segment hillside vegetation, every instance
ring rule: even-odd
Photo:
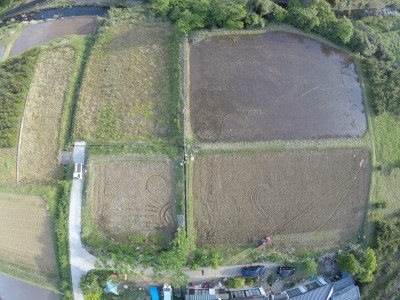
[[[13,147],[17,145],[18,139],[19,127],[24,107],[25,101],[33,74],[35,69],[36,61],[39,53],[39,49],[34,49],[24,53],[24,54],[8,60],[0,64],[0,107],[2,108],[0,111],[0,148]]]

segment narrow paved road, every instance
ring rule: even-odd
[[[222,266],[216,270],[211,268],[201,268],[197,270],[184,269],[183,271],[189,276],[192,281],[216,278],[225,277],[232,277],[241,276],[241,271],[244,266],[250,266],[250,264],[246,265],[226,266]],[[276,268],[280,264],[270,262],[272,263],[258,263],[252,265],[264,265],[267,269],[267,271],[271,269]],[[204,270],[204,275],[202,275],[202,270]]]
[[[90,270],[95,268],[95,262],[96,258],[87,252],[84,248],[81,242],[81,214],[82,198],[83,180],[73,179],[70,202],[69,223],[69,239],[70,257],[71,273],[73,289],[73,296],[75,300],[84,300],[83,293],[79,286],[81,277]],[[85,150],[86,142],[76,142],[74,146],[73,157],[74,163],[85,163]]]
[[[250,266],[251,264],[246,265],[226,266],[222,266],[217,269],[213,269],[210,267],[205,268],[201,268],[198,270],[192,270],[188,268],[184,268],[183,272],[189,276],[190,280],[194,282],[211,280],[211,279],[227,277],[236,277],[241,276],[241,271],[244,266]],[[152,268],[143,269],[139,267],[135,271],[141,274],[141,278],[144,283],[147,279],[149,282],[153,282],[152,276],[154,275]],[[264,265],[267,269],[268,274],[277,267],[282,264],[272,262],[268,262],[266,263],[257,263],[251,265]],[[204,275],[202,274],[202,270],[204,270]]]

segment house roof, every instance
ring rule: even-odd
[[[334,300],[357,300],[361,299],[359,288],[353,284],[353,285],[348,286],[345,288],[338,291],[333,294],[331,299]]]
[[[217,295],[208,295],[202,294],[204,295],[187,295],[185,296],[185,300],[216,300],[219,299],[215,296]]]
[[[332,294],[333,290],[333,286],[332,284],[328,284],[308,292],[292,297],[289,296],[291,300],[327,300]]]

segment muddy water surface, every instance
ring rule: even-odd
[[[191,46],[190,59],[190,93],[192,129],[199,140],[211,142],[218,141],[249,141],[272,140],[312,139],[362,136],[366,129],[366,121],[360,86],[353,58],[339,51],[308,38],[283,32],[268,32],[263,34],[253,35],[219,36],[206,39]]]
[[[82,35],[94,32],[96,28],[96,21],[95,17],[72,17],[63,19],[44,22],[26,27],[16,41],[11,50],[10,56],[14,56],[23,52],[33,47],[60,37],[72,34]]]
[[[0,299],[5,300],[31,300],[35,299],[46,300],[55,300],[59,299],[54,293],[50,291],[24,282],[5,275],[0,273]]]

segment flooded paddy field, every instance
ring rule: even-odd
[[[11,50],[10,56],[15,56],[33,47],[60,37],[72,34],[82,35],[94,32],[97,25],[95,17],[71,17],[71,18],[49,21],[29,26],[26,27],[16,41]]]
[[[49,300],[55,300],[59,299],[54,292],[45,289],[37,286],[32,285],[27,283],[5,275],[0,274],[0,299],[7,300],[13,300],[17,299],[22,300],[34,299]]]
[[[351,56],[306,37],[284,32],[269,32],[261,34],[248,35],[218,36],[205,39],[193,44],[190,51],[190,105],[192,128],[197,139],[204,142],[280,140],[356,137],[360,136],[366,131],[366,121],[360,86],[354,60]]]

